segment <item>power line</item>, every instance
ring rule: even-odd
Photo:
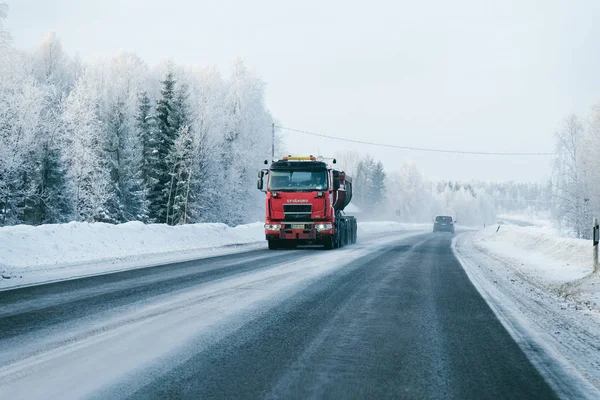
[[[366,141],[343,138],[317,133],[280,126],[274,126],[277,128],[288,131],[319,137],[341,141],[374,146],[399,149],[425,152],[446,153],[460,154],[479,155],[515,156],[551,156],[556,153],[544,153],[546,152],[532,153],[506,152],[490,152],[472,151],[450,150],[405,146],[372,142]]]

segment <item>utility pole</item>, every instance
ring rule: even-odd
[[[275,156],[274,151],[275,153],[275,125],[273,121],[272,126],[272,160],[273,160]]]
[[[598,220],[594,216],[593,221],[593,270],[594,274],[599,272],[598,253],[598,247],[600,239],[600,227],[598,224]]]

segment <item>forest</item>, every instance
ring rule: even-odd
[[[66,54],[56,33],[49,33],[32,53],[14,49],[10,34],[3,29],[0,33],[0,184],[0,225],[29,224],[33,225],[79,221],[119,223],[133,220],[152,223],[182,224],[217,220],[232,225],[258,219],[262,214],[257,206],[262,198],[255,186],[256,168],[270,151],[272,118],[265,105],[265,82],[240,59],[234,62],[227,76],[221,76],[216,67],[181,66],[169,61],[152,68],[133,53],[120,52],[111,58],[97,58],[86,63]],[[0,7],[0,24],[7,16],[7,6]]]

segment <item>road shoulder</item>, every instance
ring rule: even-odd
[[[456,237],[452,244],[453,254],[458,258],[469,278],[497,316],[519,345],[557,393],[563,398],[599,398],[600,392],[600,319],[595,311],[582,308],[573,302],[528,280],[509,263],[477,248],[473,242],[475,232],[466,232]]]

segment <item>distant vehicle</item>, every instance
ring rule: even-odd
[[[433,232],[449,232],[454,234],[455,230],[455,222],[451,216],[436,216],[433,227]]]

